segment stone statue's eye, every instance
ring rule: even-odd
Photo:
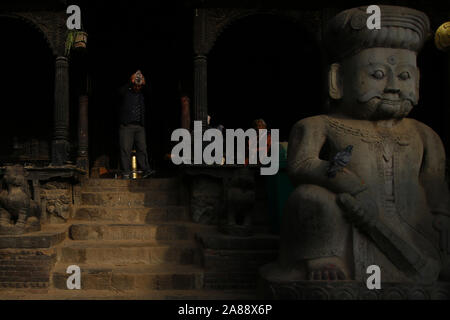
[[[376,70],[373,74],[372,72],[372,77],[374,77],[374,78],[379,80],[384,78],[384,72],[381,70]]]
[[[399,78],[402,80],[407,80],[411,78],[410,73],[406,71],[405,71],[401,73],[400,72]]]

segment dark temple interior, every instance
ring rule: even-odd
[[[96,159],[106,155],[109,159],[111,168],[118,169],[118,98],[117,91],[136,69],[141,69],[151,84],[152,90],[147,129],[147,138],[152,161],[157,168],[164,170],[171,166],[163,158],[171,150],[170,134],[180,123],[180,94],[186,94],[193,100],[194,91],[193,76],[193,11],[197,6],[218,7],[225,3],[210,1],[202,2],[188,1],[178,2],[173,6],[167,6],[162,2],[133,2],[111,5],[104,1],[78,1],[82,11],[82,25],[89,35],[88,51],[70,58],[70,117],[69,130],[72,156],[76,154],[77,142],[77,113],[78,95],[89,90],[89,160],[91,167]],[[291,126],[300,119],[323,112],[326,98],[323,50],[307,22],[299,23],[282,16],[266,13],[262,12],[246,16],[228,25],[216,39],[208,55],[208,111],[213,127],[221,124],[228,128],[250,128],[254,119],[263,118],[270,128],[280,128],[280,141],[287,141]],[[54,59],[45,38],[36,28],[9,17],[0,18],[3,45],[2,76],[3,97],[8,120],[1,127],[1,159],[5,164],[14,153],[14,145],[28,148],[28,153],[34,150],[27,161],[49,163],[53,121]],[[421,71],[420,103],[409,116],[419,119],[433,128],[442,138],[447,149],[448,133],[445,123],[449,95],[445,89],[448,79],[448,63],[446,55],[436,50],[432,41],[428,41],[419,57],[418,63]],[[242,7],[277,8],[300,10],[312,10],[330,5],[330,10],[338,11],[353,4],[336,5],[323,1],[316,5],[285,1],[275,5],[268,1],[261,3],[243,2]],[[430,6],[423,1],[395,1],[402,5],[409,5],[430,14],[433,29],[441,21],[442,5]],[[49,1],[44,7],[61,6],[60,1]],[[4,4],[4,8],[21,6],[16,4]]]

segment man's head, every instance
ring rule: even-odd
[[[181,101],[183,105],[188,105],[190,103],[190,99],[187,95],[183,95],[181,98]]]
[[[428,19],[425,14],[412,9],[387,6],[381,6],[381,19],[382,25],[380,30],[369,30],[366,26],[366,15],[362,13],[364,8],[350,9],[339,14],[330,22],[328,32],[328,45],[335,44],[334,48],[330,48],[332,62],[329,73],[329,93],[331,98],[338,101],[338,107],[340,111],[359,119],[368,119],[372,120],[400,118],[404,118],[419,101],[419,81],[420,75],[416,63],[416,57],[426,37],[429,27]],[[340,39],[342,43],[335,43]]]
[[[136,92],[140,91],[145,84],[145,79],[141,71],[139,70],[138,70],[131,76],[130,80],[133,88]]]
[[[266,122],[262,119],[257,119],[253,121],[253,128],[257,130],[262,129],[267,129],[267,127]]]

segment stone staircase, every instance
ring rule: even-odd
[[[192,300],[223,299],[256,299],[258,267],[276,259],[278,251],[278,237],[269,234],[266,227],[255,228],[255,235],[247,238],[235,237],[221,234],[216,226],[207,226],[191,222],[181,183],[177,178],[154,178],[146,180],[89,179],[74,188],[74,205],[71,217],[65,224],[44,224],[40,232],[14,236],[0,236],[0,299],[28,299],[39,300],[74,299],[81,300],[104,299],[173,299]],[[67,290],[67,267],[77,265],[81,270],[81,290]]]
[[[191,223],[189,219],[187,207],[183,205],[181,185],[176,178],[157,178],[144,180],[87,179],[75,195],[76,200],[72,219],[69,224],[68,239],[55,246],[57,259],[51,275],[49,295],[55,297],[81,299],[113,299],[117,298],[130,299],[220,299],[253,298],[252,290],[235,290],[231,292],[207,289],[204,285],[204,275],[199,244],[195,239],[195,234],[214,228]],[[66,270],[69,265],[78,265],[81,270],[81,290],[68,290],[66,283],[68,276]]]

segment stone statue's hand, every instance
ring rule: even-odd
[[[337,198],[338,205],[343,209],[345,217],[347,218],[349,222],[354,223],[356,227],[361,228],[365,228],[369,227],[376,222],[378,215],[378,207],[372,195],[366,189],[365,191],[358,193],[355,197],[347,193],[339,194]]]

